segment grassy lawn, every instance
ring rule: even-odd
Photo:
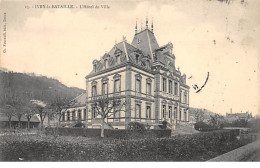
[[[183,135],[170,138],[159,138],[130,140],[124,140],[107,138],[103,139],[99,138],[75,137],[65,136],[56,136],[46,135],[39,132],[36,134],[21,134],[13,133],[0,136],[0,160],[3,161],[78,161],[204,161],[212,158],[249,143],[249,141],[241,140],[237,140],[234,132],[229,132],[226,131],[222,132],[201,133],[190,135]]]

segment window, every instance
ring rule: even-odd
[[[177,95],[178,93],[178,86],[177,82],[174,82],[174,95]]]
[[[141,80],[140,79],[136,79],[136,92],[141,93]]]
[[[169,80],[169,93],[172,94],[172,82],[173,81]]]
[[[105,59],[104,62],[104,67],[106,70],[107,66],[107,59]]]
[[[72,111],[72,119],[74,122],[75,118],[75,111],[76,110]]]
[[[185,91],[184,96],[184,103],[188,104],[187,103],[187,93]]]
[[[147,95],[151,95],[151,83],[147,83]]]
[[[87,116],[86,110],[85,108],[84,111],[84,120],[86,120],[86,114]]]
[[[114,92],[120,92],[120,80],[118,79],[117,78],[114,82]]]
[[[97,117],[96,110],[94,106],[92,106],[92,118],[96,118]]]
[[[78,120],[82,121],[80,120],[82,120],[81,111],[79,108],[78,113]]]
[[[180,107],[179,114],[179,120],[183,119],[182,118],[182,114],[180,113],[182,113],[182,109]]]
[[[182,90],[180,90],[180,98],[181,104],[183,102],[182,97]]]
[[[70,111],[68,111],[67,114],[67,120],[70,121]]]
[[[147,119],[151,119],[151,106],[146,106],[146,117]]]
[[[166,105],[162,105],[162,112],[163,118],[166,118]]]
[[[92,97],[95,97],[97,94],[97,89],[96,85],[93,85],[92,88]]]
[[[63,112],[62,115],[62,121],[65,121],[65,112]]]
[[[116,55],[116,63],[119,63],[120,55]]]
[[[163,83],[162,81],[163,87],[163,92],[166,92],[166,78],[163,78]]]
[[[172,106],[169,106],[169,112],[168,117],[171,118],[172,116]]]
[[[187,113],[185,108],[184,113],[184,121],[187,121]]]
[[[139,63],[139,55],[136,55],[136,63]]]
[[[177,119],[177,107],[175,105],[174,110],[174,118]]]
[[[108,94],[108,87],[107,82],[103,82],[105,83],[102,83],[102,94],[104,95]]]
[[[147,60],[147,68],[151,67],[151,65],[150,60]]]
[[[118,120],[120,117],[120,111],[118,107],[115,107],[114,110],[114,118]]]
[[[141,105],[140,104],[136,104],[136,118],[139,119],[141,118]]]
[[[94,72],[97,72],[97,65],[95,63],[93,66]]]

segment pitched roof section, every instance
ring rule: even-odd
[[[133,39],[132,44],[141,50],[147,55],[153,56],[153,52],[157,49],[159,48],[159,46],[153,32],[152,32],[148,29],[146,29],[136,34],[135,35]]]
[[[78,107],[81,106],[85,106],[86,104],[86,98],[87,94],[85,93],[83,93],[81,94],[72,100],[76,101],[75,102],[75,105],[73,105]]]

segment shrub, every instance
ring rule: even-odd
[[[145,130],[145,125],[141,123],[137,122],[130,122],[128,125],[128,129],[132,130],[136,130],[141,131]]]
[[[155,138],[170,137],[171,135],[171,130],[148,130],[141,128],[143,129],[129,130],[106,130],[105,128],[105,137],[108,138],[123,139],[150,138]],[[57,128],[47,127],[45,130],[47,135],[53,135],[72,136],[81,136],[93,138],[94,137],[100,137],[100,133],[101,131],[100,129],[96,129],[76,128]]]
[[[207,160],[216,156],[227,152],[247,143],[243,141],[239,141],[235,138],[238,134],[238,130],[221,130],[211,132],[194,134],[192,135],[177,136],[172,138],[156,138],[133,140],[103,140],[95,139],[91,141],[87,139],[75,137],[69,139],[60,137],[56,138],[49,136],[14,136],[0,137],[0,160],[5,161],[16,161],[22,158],[26,161],[202,161]]]

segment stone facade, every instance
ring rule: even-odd
[[[147,21],[145,29],[138,32],[136,27],[135,35],[131,44],[127,42],[124,37],[122,42],[115,44],[113,48],[102,56],[100,60],[93,60],[93,70],[86,77],[86,108],[87,114],[84,123],[89,128],[100,128],[100,120],[101,116],[96,114],[96,112],[91,108],[95,97],[105,95],[117,97],[126,102],[126,106],[124,107],[124,111],[114,115],[106,119],[106,123],[116,129],[125,129],[129,122],[139,122],[149,126],[153,129],[159,128],[163,121],[167,121],[167,126],[171,127],[179,122],[188,122],[189,96],[189,86],[186,85],[186,74],[181,75],[181,72],[175,68],[175,56],[173,53],[173,47],[172,43],[169,43],[160,47],[157,42],[153,32],[153,24],[149,30]]]

